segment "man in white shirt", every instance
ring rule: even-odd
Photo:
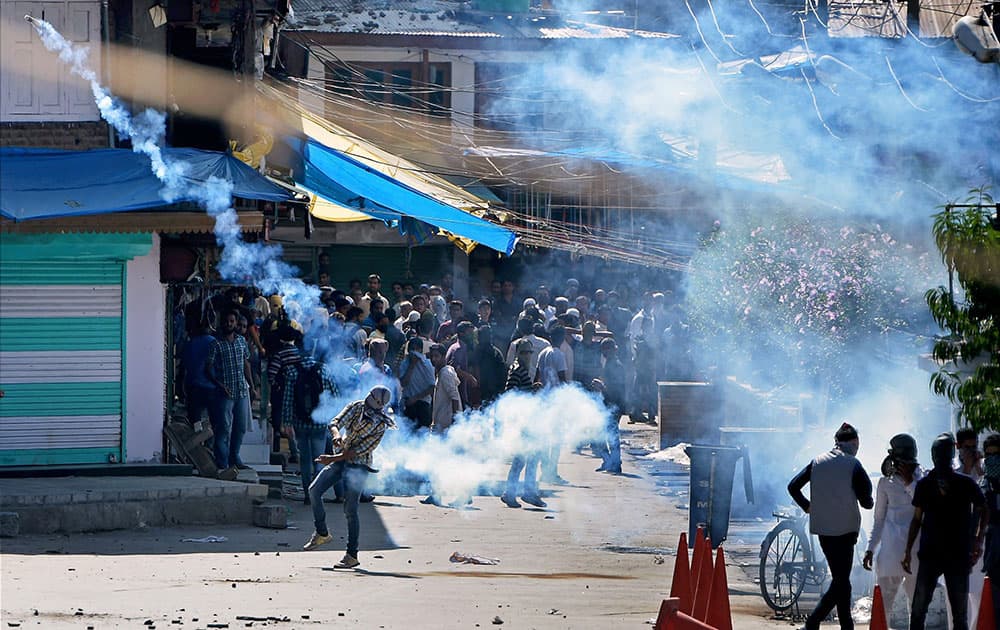
[[[530,341],[534,349],[530,362],[528,366],[530,374],[534,377],[537,367],[537,362],[540,352],[551,345],[548,341],[535,335],[532,331],[532,321],[525,319],[518,320],[517,327],[520,334],[518,339],[526,339]],[[516,357],[515,347],[517,343],[511,343],[508,349],[506,360],[508,368],[512,365]]]
[[[455,368],[446,364],[446,348],[441,344],[436,343],[431,346],[427,355],[435,371],[436,375],[432,399],[432,432],[436,434],[444,434],[453,423],[455,415],[463,411],[459,389],[459,381]],[[431,505],[441,505],[441,498],[433,488],[431,494],[420,502]]]
[[[414,310],[411,302],[407,301],[403,301],[398,304],[399,308],[397,312],[399,316],[393,323],[399,331],[403,331],[403,327],[405,323],[410,322],[410,314],[414,312]],[[415,319],[419,319],[419,313],[418,313]]]
[[[540,352],[537,362],[537,372],[534,380],[545,390],[550,390],[568,382],[566,358],[560,347],[565,339],[565,328],[556,325],[550,332],[551,344]],[[552,436],[551,441],[542,452],[541,462],[542,480],[551,483],[562,485],[568,483],[558,475],[558,461],[561,448],[561,444],[557,436]]]
[[[437,433],[444,433],[452,425],[455,415],[463,411],[459,389],[459,381],[458,376],[454,368],[446,364],[446,350],[442,344],[433,344],[427,355],[435,370],[435,385],[432,400],[432,432]]]
[[[372,274],[368,276],[368,291],[361,297],[357,306],[362,309],[363,313],[362,320],[369,316],[371,308],[371,302],[375,300],[379,300],[383,302],[384,310],[389,310],[389,302],[387,298],[380,293],[381,279],[378,274]]]

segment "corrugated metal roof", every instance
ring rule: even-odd
[[[678,37],[672,34],[629,29],[567,19],[551,12],[535,12],[519,14],[492,13],[468,10],[468,3],[448,0],[370,0],[362,3],[356,0],[292,0],[293,14],[289,15],[286,30],[297,31],[336,33],[364,33],[372,35],[403,35],[541,39],[615,39],[636,38],[645,39]]]
[[[859,0],[847,2],[831,2],[829,6],[829,34],[834,37],[877,37],[900,38],[906,36],[907,32],[906,22],[907,12],[905,3],[887,2],[883,0]],[[979,15],[981,3],[955,0],[920,0],[920,36],[924,38],[934,38],[951,37],[953,25],[959,19],[967,15]]]

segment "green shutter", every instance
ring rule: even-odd
[[[412,248],[412,255],[410,264],[411,278],[406,278],[406,247],[386,247],[339,245],[330,247],[325,250],[329,255],[331,267],[330,272],[332,286],[347,291],[351,279],[358,279],[362,281],[363,289],[367,290],[366,279],[369,274],[378,273],[382,279],[383,294],[389,295],[392,282],[410,280],[416,283],[439,284],[444,272],[452,269],[453,246],[425,246]]]
[[[0,465],[45,465],[121,461],[123,454],[123,290],[124,262],[109,251],[109,259],[27,259],[23,257],[0,257],[0,392]],[[39,251],[51,253],[51,245]]]

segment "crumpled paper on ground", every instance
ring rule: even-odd
[[[458,563],[482,565],[497,565],[501,562],[499,559],[473,555],[467,555],[457,551],[456,551],[450,556],[449,560],[454,563]]]
[[[871,621],[872,603],[872,597],[862,597],[855,602],[852,609],[852,617],[855,623],[860,624],[867,624]]]
[[[657,451],[648,454],[644,456],[645,459],[672,462],[684,466],[690,466],[690,459],[684,450],[690,444],[681,442],[673,446]]]
[[[181,542],[200,543],[218,543],[227,542],[228,538],[224,536],[207,536],[202,538],[187,538],[181,539]]]

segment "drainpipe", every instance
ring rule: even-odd
[[[102,72],[101,83],[111,88],[111,84],[110,39],[110,35],[109,0],[101,0],[101,29],[102,55]],[[115,148],[114,137],[114,128],[108,123],[108,144],[109,148]]]

